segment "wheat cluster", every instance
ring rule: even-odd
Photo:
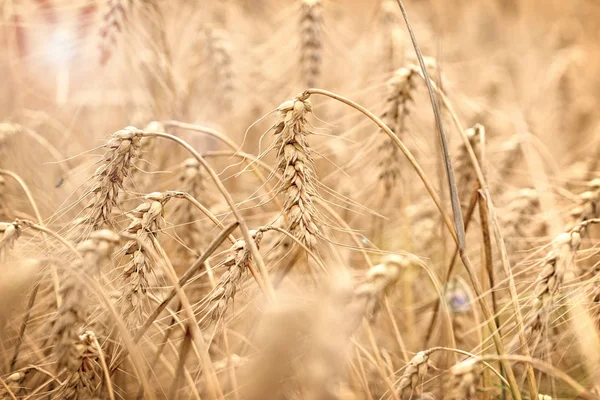
[[[597,115],[600,102],[600,8],[593,0],[370,0],[366,1],[182,0],[0,0],[0,331],[0,399],[197,399],[221,400],[600,399],[600,119]]]

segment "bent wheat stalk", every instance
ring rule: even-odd
[[[269,278],[267,269],[254,241],[253,241],[248,227],[244,219],[241,215],[231,196],[216,173],[199,153],[185,141],[177,137],[167,133],[155,132],[143,132],[143,136],[154,137],[162,137],[176,142],[186,149],[193,157],[197,159],[206,170],[222,195],[225,199],[233,214],[238,222],[244,238],[249,245],[250,250],[262,276],[261,281],[257,282],[263,289],[270,300],[275,300],[275,293],[271,282]]]
[[[309,88],[297,97],[308,98],[313,94],[322,95],[341,102],[353,108],[362,113],[370,119],[384,132],[391,138],[395,145],[399,147],[419,176],[432,200],[443,217],[444,222],[455,242],[458,242],[458,237],[453,226],[452,221],[443,207],[439,197],[430,181],[426,176],[424,171],[412,154],[399,138],[393,132],[393,131],[371,112],[362,106],[342,96],[326,90],[314,88]]]

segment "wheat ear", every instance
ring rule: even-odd
[[[54,350],[57,360],[57,366],[59,371],[65,368],[73,373],[79,366],[78,361],[79,351],[76,345],[79,339],[79,332],[86,320],[86,300],[87,296],[84,285],[80,281],[82,273],[91,276],[97,275],[99,269],[102,265],[110,260],[110,255],[120,237],[113,232],[106,229],[92,232],[89,239],[78,244],[77,248],[82,258],[75,261],[70,271],[62,283],[60,290],[63,301],[58,310],[58,316],[54,326],[54,339],[56,344]]]
[[[210,298],[210,302],[215,304],[212,314],[213,319],[217,320],[223,316],[227,310],[229,302],[233,301],[244,274],[249,269],[248,267],[252,260],[250,251],[244,240],[238,240],[230,249],[225,259],[220,265],[228,269],[221,277],[220,281],[214,291]],[[259,229],[250,231],[252,237],[258,248],[263,235],[263,231]]]
[[[109,61],[116,46],[118,41],[118,36],[123,30],[126,17],[126,7],[125,0],[108,0],[104,16],[102,25],[100,29],[100,63],[105,64]]]
[[[124,295],[122,299],[125,319],[129,325],[137,327],[143,320],[144,310],[144,304],[149,286],[149,278],[155,271],[154,264],[158,261],[152,259],[146,248],[154,248],[154,240],[165,224],[164,215],[164,206],[171,197],[159,192],[145,195],[146,201],[128,214],[132,220],[126,230],[128,234],[135,235],[135,239],[128,242],[124,249],[125,254],[129,256],[130,260],[123,268],[123,279],[125,284]]]
[[[301,0],[300,25],[300,63],[302,70],[304,83],[306,87],[315,87],[321,73],[322,55],[322,51],[323,45],[322,40],[322,21],[323,21],[321,0]]]
[[[388,80],[387,85],[387,94],[384,108],[381,119],[401,140],[406,133],[406,121],[410,111],[410,106],[415,88],[415,77],[418,77],[418,70],[414,67],[402,68],[396,71],[393,77]],[[377,146],[378,160],[377,164],[379,171],[378,179],[383,185],[388,195],[396,186],[401,175],[403,158],[398,147],[394,145],[391,138],[382,135]]]
[[[112,208],[117,205],[119,193],[123,186],[123,182],[130,173],[133,163],[138,156],[143,132],[132,127],[128,127],[115,133],[104,147],[106,151],[103,157],[102,163],[96,170],[91,179],[92,183],[88,193],[92,196],[84,211],[84,216],[78,220],[76,224],[85,226],[84,236],[90,231],[101,229],[105,224],[112,225]]]
[[[312,105],[304,95],[282,104],[277,108],[277,121],[273,129],[273,133],[276,137],[274,146],[277,152],[277,171],[281,174],[282,178],[275,190],[284,195],[283,215],[286,222],[288,231],[310,249],[315,248],[320,231],[316,224],[317,212],[312,199],[319,196],[314,184],[315,175],[314,168],[314,161],[306,137],[311,134],[307,118],[312,110]]]

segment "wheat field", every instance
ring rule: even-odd
[[[0,398],[5,399],[249,399],[367,400],[440,399],[600,399],[600,209],[600,2],[587,0],[0,0]]]

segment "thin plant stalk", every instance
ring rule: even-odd
[[[426,332],[424,343],[424,347],[427,347],[428,343],[431,338],[435,324],[437,320],[437,316],[439,312],[440,305],[443,304],[441,297],[436,300],[434,308],[434,312],[429,324],[428,328]],[[471,197],[465,217],[465,231],[467,231],[473,216],[475,208],[477,204],[477,192],[478,191],[474,190]],[[446,270],[446,275],[443,284],[447,283],[452,275],[456,261],[458,257],[459,249],[457,245]]]
[[[215,138],[227,145],[236,154],[247,154],[242,152],[239,146],[229,138],[223,134],[215,130],[204,126],[172,120],[162,122],[165,127],[175,127],[205,134]],[[255,169],[252,169],[253,173],[256,175],[260,182],[266,185],[267,183],[265,177],[260,172]],[[273,199],[278,209],[282,209],[283,207],[278,198],[274,195]],[[247,167],[251,167],[252,163],[248,162],[244,159],[247,163]],[[266,191],[269,192],[269,188],[265,187]],[[215,154],[219,152],[211,152]]]
[[[238,226],[238,221],[231,224],[223,231],[211,242],[206,250],[179,279],[178,286],[183,287],[186,283],[196,272],[212,254]],[[145,333],[160,314],[174,297],[177,293],[175,289],[172,289],[162,302],[148,318],[145,323],[138,331],[135,337],[134,341],[139,342]]]
[[[434,82],[429,82],[441,99],[443,104],[449,112],[454,123],[465,145],[482,192],[482,196],[485,200],[496,244],[500,252],[500,256],[504,272],[509,279],[509,290],[511,301],[517,320],[517,326],[520,343],[524,351],[526,356],[530,356],[530,351],[525,334],[523,317],[519,305],[519,299],[505,244],[500,231],[497,215],[492,201],[490,192],[484,177],[476,156],[463,127],[447,96],[436,86]],[[537,385],[535,375],[532,367],[527,365],[527,372],[529,387],[533,397],[537,396]]]
[[[234,216],[239,223],[239,227],[246,242],[262,276],[262,283],[259,279],[257,283],[264,289],[268,299],[272,302],[275,298],[275,293],[271,282],[268,275],[268,272],[256,245],[252,238],[247,225],[244,219],[239,212],[231,196],[224,186],[216,173],[199,153],[185,141],[173,135],[167,133],[153,132],[144,132],[143,136],[150,137],[162,137],[176,142],[182,146],[191,153],[206,170],[225,199],[231,210]]]
[[[454,241],[458,243],[458,237],[454,228],[452,221],[444,209],[438,196],[430,180],[426,177],[425,173],[412,154],[399,138],[381,120],[371,112],[362,106],[340,95],[326,90],[314,88],[311,88],[304,91],[301,96],[304,97],[313,94],[322,95],[341,102],[353,108],[362,113],[370,119],[389,136],[392,140],[401,150],[407,158],[419,176],[425,187],[428,193],[434,202],[437,208],[444,218],[444,222],[453,237]]]
[[[407,157],[419,175],[439,210],[445,216],[444,220],[455,242],[459,248],[459,255],[466,269],[476,294],[485,318],[493,335],[493,341],[499,354],[505,354],[504,345],[499,334],[490,309],[483,299],[483,292],[481,285],[464,247],[462,247],[457,233],[453,227],[452,222],[447,214],[443,209],[438,197],[429,181],[420,167],[410,152],[391,130],[382,121],[369,111],[363,107],[343,97],[331,92],[320,89],[308,89],[302,95],[303,97],[312,94],[318,94],[326,96],[342,102],[356,109],[364,114],[376,123],[383,131],[387,133],[400,148]],[[521,400],[517,382],[513,372],[508,362],[503,359],[504,366],[507,372],[512,394],[515,400]]]

